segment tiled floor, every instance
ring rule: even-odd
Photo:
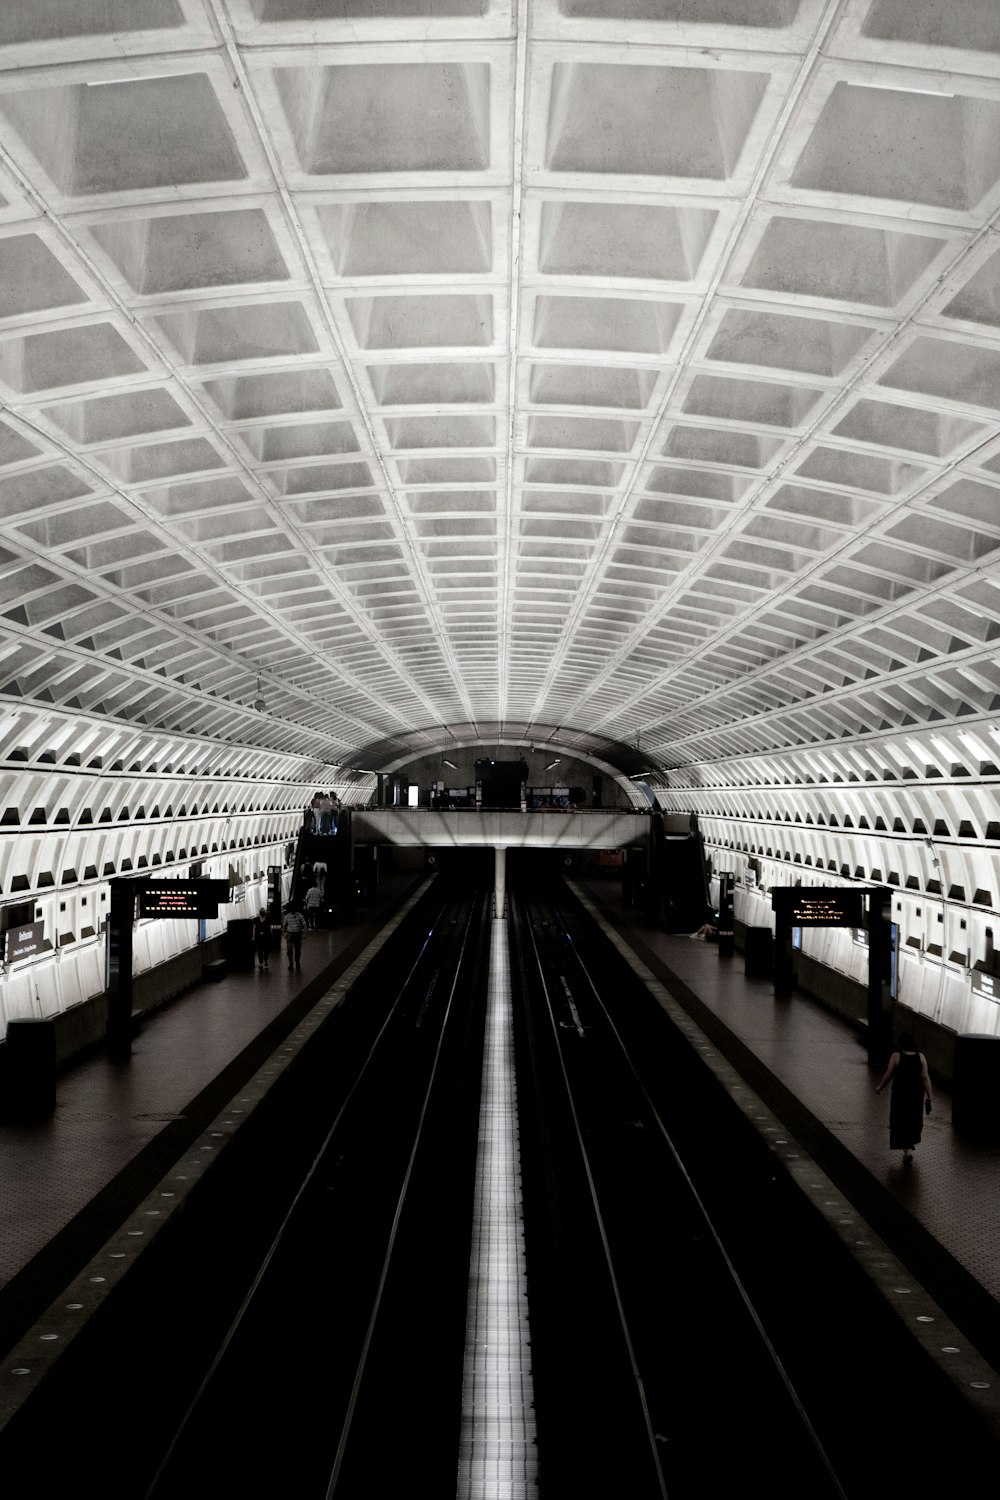
[[[592,882],[582,888],[612,919],[627,943],[658,966],[658,976],[684,1005],[684,989],[744,1045],[832,1139],[849,1152],[866,1178],[964,1267],[993,1299],[1000,1299],[1000,1145],[970,1144],[952,1130],[950,1093],[936,1081],[933,1114],[927,1119],[913,1169],[903,1169],[900,1152],[890,1153],[888,1138],[889,1091],[877,1097],[873,1090],[882,1070],[870,1067],[863,1039],[853,1027],[805,996],[776,1000],[769,980],[746,979],[742,957],[720,958],[717,946],[658,931],[622,905],[616,883]]]

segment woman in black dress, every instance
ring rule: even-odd
[[[926,1059],[917,1049],[915,1040],[909,1031],[900,1034],[898,1049],[892,1053],[885,1074],[876,1089],[877,1094],[892,1080],[890,1112],[890,1150],[902,1149],[904,1166],[912,1163],[914,1149],[921,1139],[922,1127],[922,1110],[929,1114],[931,1110],[932,1091]]]

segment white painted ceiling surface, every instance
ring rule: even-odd
[[[1000,673],[1000,4],[981,0],[375,0],[2,0],[0,41],[0,697],[66,722],[103,721],[367,770],[453,743],[552,741],[623,768],[669,767],[673,785],[744,785],[780,757],[788,780],[842,780],[831,754],[897,774],[992,774]]]

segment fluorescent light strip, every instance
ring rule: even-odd
[[[170,73],[150,74],[135,73],[107,79],[90,80],[86,82],[85,86],[90,88],[151,81],[159,79],[186,77],[192,76],[191,72],[179,69]]]
[[[528,1319],[511,1008],[506,921],[493,920],[488,991],[468,1307],[457,1500],[536,1500],[537,1466]]]
[[[945,98],[952,98],[956,97],[955,93],[939,89],[918,87],[896,83],[875,82],[867,80],[845,80],[855,87],[900,93],[915,94]]]

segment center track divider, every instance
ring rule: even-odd
[[[478,1146],[462,1396],[462,1426],[455,1500],[520,1500],[537,1495],[537,1438],[529,1324],[516,1081],[513,1060],[514,1035],[512,1015],[507,921],[499,916],[492,921],[489,984],[478,1135]]]

